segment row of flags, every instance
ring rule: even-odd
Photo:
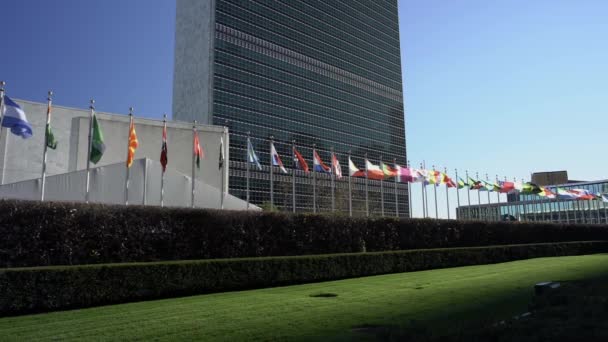
[[[25,139],[31,138],[34,134],[32,127],[28,121],[25,111],[13,100],[4,94],[4,89],[0,89],[0,108],[2,116],[1,127],[5,127],[13,134]],[[91,111],[89,127],[90,139],[88,153],[88,159],[90,163],[97,164],[102,158],[106,149],[103,132],[93,105],[95,101],[91,101]],[[45,146],[43,160],[41,200],[44,200],[44,191],[46,163],[46,148],[57,150],[59,143],[51,127],[52,101],[52,92],[49,92],[47,108],[47,118],[45,128],[45,137],[44,142]],[[126,170],[132,166],[140,142],[137,135],[134,119],[131,108],[127,144]],[[194,178],[194,165],[200,170],[201,161],[204,157],[204,151],[201,146],[195,121],[193,131],[193,180]],[[160,161],[164,175],[168,162],[166,115],[163,123]],[[223,137],[220,137],[219,169],[224,167],[224,146]],[[86,200],[88,202],[89,184],[89,163],[87,169]],[[128,195],[128,182],[129,174],[127,171],[125,202]],[[221,201],[223,206],[223,191]],[[194,203],[194,196],[192,202]]]
[[[393,179],[397,182],[406,183],[420,183],[437,186],[444,185],[449,188],[477,190],[502,193],[507,194],[516,193],[524,195],[536,195],[549,199],[571,199],[586,200],[599,199],[608,202],[608,194],[594,193],[585,189],[572,189],[543,187],[530,182],[506,181],[497,180],[495,181],[477,180],[467,176],[466,180],[461,178],[455,181],[445,173],[437,170],[420,169],[401,166],[395,163],[392,167],[384,162],[380,161],[379,165],[374,164],[365,158],[365,169],[358,168],[349,156],[348,161],[348,173],[350,177],[358,177],[379,180]],[[342,179],[342,170],[337,155],[332,151],[330,156],[331,160],[330,166],[326,166],[315,148],[312,154],[314,172],[333,174],[338,179]],[[307,162],[294,145],[293,150],[294,168],[306,172],[310,172]],[[271,141],[270,150],[273,166],[278,166],[283,173],[288,173],[273,143]],[[247,159],[249,163],[254,163],[261,171],[262,167],[249,138],[247,144]]]
[[[464,189],[502,193],[517,193],[525,195],[536,195],[549,199],[584,200],[602,200],[608,203],[608,194],[594,193],[585,189],[567,189],[559,187],[543,187],[530,182],[520,182],[475,180],[467,175],[466,179],[459,178],[456,182],[445,173],[440,171],[405,167],[395,164],[391,166],[381,161],[377,166],[365,158],[365,167],[360,170],[348,155],[348,176],[379,180],[392,179],[396,182],[405,183],[420,183],[437,186],[444,185],[448,188]],[[7,128],[13,134],[26,139],[32,137],[34,133],[23,109],[15,102],[3,93],[2,99],[3,109],[1,126]],[[92,105],[90,131],[91,135],[89,161],[96,164],[101,160],[106,148],[102,130]],[[337,154],[332,151],[330,157],[330,166],[326,165],[321,158],[316,149],[313,149],[312,157],[313,163],[312,172],[331,174],[337,179],[343,178],[342,169]],[[132,113],[130,119],[128,137],[128,148],[126,166],[131,168],[139,142]],[[51,126],[51,99],[49,94],[45,132],[45,144],[48,148],[57,149],[58,143]],[[196,126],[193,126],[193,156],[195,165],[200,169],[200,163],[204,156],[204,151],[201,146]],[[168,161],[166,118],[163,122],[160,162],[164,174]],[[311,171],[306,160],[294,145],[292,149],[293,167],[307,173]],[[288,173],[272,141],[270,145],[270,152],[272,165],[278,167],[282,173]],[[249,138],[247,144],[247,161],[254,164],[261,170],[262,166]],[[224,149],[223,138],[219,140],[219,169],[224,166]]]
[[[15,102],[6,95],[4,95],[2,126],[10,130],[12,134],[19,136],[25,139],[31,138],[34,134],[31,124],[28,122],[25,111]],[[95,112],[93,110],[91,125],[91,143],[89,160],[96,165],[101,159],[106,149],[103,133]],[[139,146],[139,142],[136,131],[134,119],[131,116],[129,127],[127,160],[126,161],[127,167],[131,167],[134,159],[136,150]],[[45,128],[45,142],[46,146],[52,149],[57,149],[58,143],[52,130],[50,119],[52,107],[49,99],[49,104],[47,107],[47,122]],[[165,121],[162,132],[162,140],[160,162],[165,172],[168,161],[167,130]],[[193,154],[195,158],[197,167],[200,168],[200,160],[204,158],[204,152],[201,146],[197,130],[193,131]],[[221,139],[220,158],[220,163],[223,163],[223,139]]]

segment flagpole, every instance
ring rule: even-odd
[[[487,204],[486,215],[486,220],[488,221],[492,220],[491,219],[490,211],[491,207],[490,190],[486,188],[487,192],[488,206]],[[490,179],[489,178],[487,172],[485,175],[486,180]]]
[[[330,171],[331,171],[330,175],[331,187],[331,204],[332,212],[336,211],[335,210],[335,174],[333,162],[334,158],[334,150],[332,145],[331,150],[331,166]]]
[[[411,218],[412,218],[413,213],[412,212],[412,208],[411,191],[410,182],[407,183],[408,197],[408,217]],[[411,171],[410,160],[407,161],[407,166],[411,173]]]
[[[437,181],[435,173],[435,165],[432,165],[433,173],[433,177],[435,177],[435,184],[433,184],[434,194],[435,213],[435,218],[438,219],[438,211],[437,192]]]
[[[602,196],[602,207],[604,207],[604,218],[606,221],[607,224],[608,222],[608,210],[606,208],[606,202],[604,202],[604,196]]]
[[[3,127],[4,117],[5,119],[4,110],[4,104],[5,88],[6,82],[4,81],[0,81],[0,139],[1,139]],[[2,172],[0,176],[0,184],[4,184],[4,177],[5,169],[6,161],[5,163],[6,157],[6,150],[8,146],[8,136],[7,134],[6,143],[4,149],[4,154]],[[8,134],[8,129],[7,132]]]
[[[477,190],[477,213],[479,214],[479,218],[481,221],[481,194],[479,191],[479,187]],[[479,182],[480,182],[479,177],[479,172],[475,172],[475,180]]]
[[[352,217],[352,178],[350,174],[351,153],[351,152],[349,149],[348,154],[349,166],[349,170],[348,174],[349,174],[348,178],[349,196],[349,217]]]
[[[424,185],[424,197],[425,203],[424,201],[426,216],[430,218],[431,217],[430,212],[428,206],[428,198],[427,185],[425,180]],[[426,172],[426,165],[424,159],[423,162],[423,168]],[[428,170],[427,172],[427,178],[428,176]]]
[[[269,167],[270,183],[270,207],[272,211],[274,207],[274,194],[273,173],[273,159],[272,150],[274,138],[272,135],[269,137],[270,145],[269,149],[270,161]]]
[[[398,188],[397,179],[399,175],[395,175],[394,178],[394,185],[395,205],[395,209],[396,217],[399,218],[399,214],[398,195]],[[393,161],[394,163],[394,167],[396,171],[397,169],[396,158],[395,157]]]
[[[125,205],[128,205],[129,183],[130,173],[130,168],[128,164],[128,161],[130,149],[130,139],[131,127],[133,123],[133,107],[129,107],[129,125],[127,139],[127,156],[125,164],[126,166],[125,192]]]
[[[221,180],[221,190],[220,205],[220,209],[223,210],[224,209],[225,191],[224,187],[225,181],[225,176],[228,176],[225,174],[226,168],[226,164],[230,162],[229,161],[226,157],[225,148],[226,148],[224,144],[223,137],[221,137],[220,140],[221,144],[220,157],[222,158],[221,173],[220,172]],[[224,126],[224,130],[223,133],[228,139],[228,127]],[[226,125],[227,125],[228,120],[226,120]]]
[[[292,167],[292,212],[295,213],[296,211],[296,170],[295,163],[296,159],[295,150],[295,140],[292,140],[292,160],[294,163],[294,167]]]
[[[246,157],[246,209],[249,210],[250,204],[250,161],[249,159],[250,157],[249,152],[250,154],[249,148],[251,144],[250,139],[250,133],[248,130],[247,135],[247,145],[246,150],[247,148]]]
[[[446,198],[447,214],[447,218],[449,221],[450,217],[450,212],[449,195],[449,189],[447,181],[446,183]],[[447,167],[444,167],[444,171],[447,178]]]
[[[457,206],[456,215],[455,219],[459,219],[458,210],[460,206],[459,190],[459,183],[458,183],[460,179],[458,177],[457,169],[455,169],[455,176],[457,184],[456,191],[457,189]]]
[[[508,203],[508,197],[507,199],[507,203],[506,210],[508,217],[509,221],[510,220],[510,216],[514,216],[515,215],[511,215],[511,207]],[[504,181],[507,182],[507,176],[504,176]],[[506,194],[507,198],[508,196],[508,191]]]
[[[367,153],[365,153],[365,180],[366,198],[365,196],[366,204],[366,216],[369,217],[369,185],[368,172],[368,168],[367,163],[368,165]]]
[[[465,176],[467,180],[467,191],[468,205],[469,209],[468,212],[467,219],[471,219],[471,215],[472,209],[470,208],[471,204],[470,199],[470,185],[468,173],[468,170],[465,170]]]
[[[313,213],[316,213],[316,173],[314,165],[314,156],[316,152],[316,144],[313,144],[313,168],[312,172],[313,184]]]
[[[598,203],[596,198],[595,200],[592,200],[594,204],[594,210],[596,209],[597,216],[596,214],[597,220],[597,224],[600,224],[601,219],[600,218],[600,214],[599,201]]]
[[[94,105],[96,100],[90,99],[90,118],[89,122],[88,141],[87,159],[86,161],[87,165],[86,170],[86,177],[85,198],[85,203],[89,203],[90,183],[90,159],[92,144],[92,134],[93,120],[95,108]]]
[[[383,168],[382,170],[382,176],[380,180],[381,194],[381,216],[384,217],[384,193],[383,186],[384,170]],[[382,164],[382,166],[384,169],[384,165],[382,160],[382,156],[380,156],[380,164]]]
[[[557,223],[560,223],[561,221],[561,202],[560,202],[558,193],[559,193],[558,187],[556,184],[556,188],[555,190],[556,194],[556,198],[557,216]],[[567,223],[569,223],[569,216],[568,218]],[[576,221],[576,214],[575,216],[575,223]],[[566,212],[567,214],[567,211]]]
[[[421,194],[423,214],[423,218],[426,218],[427,214],[426,209],[426,204],[425,206],[426,200],[426,196],[425,191],[426,183],[425,185],[426,180],[424,179],[421,183]],[[422,163],[420,163],[420,169],[423,170],[424,170],[424,164]]]
[[[4,117],[4,104],[5,88],[6,82],[4,81],[0,81],[0,137],[1,139]],[[2,178],[3,180],[4,169],[2,171]]]
[[[164,205],[164,183],[165,175],[165,171],[163,168],[161,175],[161,180],[160,199],[160,206],[163,207]],[[166,114],[163,114],[163,134],[166,130]]]
[[[191,183],[191,208],[194,208],[195,198],[195,162],[196,156],[194,152],[193,151],[192,158]],[[194,151],[195,138],[196,132],[196,125],[197,121],[195,120],[193,121],[192,136],[193,146],[193,150]]]
[[[500,188],[497,192],[496,190],[497,198],[497,221],[501,221],[501,214],[500,197]],[[496,184],[499,185],[499,178],[497,174],[496,177]]]
[[[44,146],[43,153],[42,165],[41,186],[41,201],[44,201],[45,190],[46,176],[46,167],[48,143],[48,137],[51,114],[52,98],[53,92],[48,90],[47,107],[47,114],[45,132]]]
[[[527,210],[526,201],[524,200],[522,201],[521,201],[523,206],[523,217],[524,221],[528,221],[527,218]],[[524,181],[524,180],[522,177],[521,181],[523,187]],[[520,199],[521,200],[521,196]]]

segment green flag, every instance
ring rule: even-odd
[[[55,138],[51,128],[50,124],[49,122],[46,126],[46,146],[52,149],[56,149],[57,147],[57,141]]]
[[[462,178],[459,178],[457,184],[457,188],[460,189],[464,188],[464,187],[468,186],[468,182],[467,184]]]
[[[541,192],[543,192],[542,191],[539,186],[533,183],[531,183],[527,182],[529,183],[524,183],[522,187],[521,194],[537,194]]]
[[[90,161],[97,164],[101,158],[105,150],[105,147],[103,135],[101,129],[97,120],[96,115],[93,115],[93,132],[91,144]]]

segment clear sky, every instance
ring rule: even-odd
[[[528,179],[532,171],[567,170],[571,179],[591,180],[608,178],[608,166],[606,134],[608,127],[608,0],[514,0],[504,1],[470,0],[399,0],[408,159],[416,166],[424,159],[427,166],[448,167],[451,175],[454,168],[487,174]],[[91,97],[95,98],[100,111],[124,113],[133,105],[137,116],[158,117],[171,110],[175,8],[175,0],[2,0],[2,42],[0,60],[0,78],[8,82],[7,91],[13,97],[44,102],[47,90],[54,89],[56,105],[86,108]]]

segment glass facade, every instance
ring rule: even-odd
[[[245,199],[245,172],[246,136],[249,131],[255,149],[264,167],[263,172],[251,167],[250,196],[252,203],[261,204],[269,202],[269,137],[273,137],[277,151],[288,169],[292,169],[291,146],[293,141],[312,169],[312,150],[314,144],[323,161],[329,165],[331,148],[336,152],[346,176],[348,168],[347,155],[350,151],[356,165],[363,168],[365,155],[375,164],[382,160],[387,163],[406,164],[406,153],[397,0],[370,1],[270,0],[216,0],[214,9],[212,123],[229,127],[230,134],[230,193]],[[407,184],[370,181],[370,211],[380,214],[383,196],[386,215],[408,216]],[[285,176],[275,167],[274,203],[282,210],[292,210],[292,170]],[[297,211],[312,211],[312,177],[296,172]],[[329,176],[317,175],[318,211],[330,210]],[[353,180],[353,204],[355,215],[364,213],[364,185],[362,180]],[[344,179],[337,182],[336,208],[341,211],[348,205],[348,182]]]
[[[570,223],[608,223],[608,204],[600,200],[582,200],[548,199],[535,195],[511,194],[507,202],[478,205],[462,206],[457,209],[458,217],[463,219],[500,220],[535,221]],[[565,189],[582,189],[601,194],[608,193],[608,180],[591,182],[571,183],[557,185],[557,187]],[[556,186],[544,186],[551,191],[556,192]]]

